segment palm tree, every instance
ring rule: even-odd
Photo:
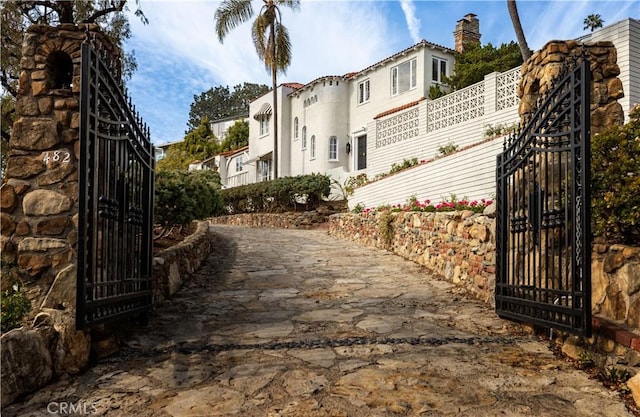
[[[522,57],[525,62],[531,57],[531,52],[529,48],[523,31],[518,12],[515,0],[507,0],[507,5],[509,13],[516,35],[517,39],[521,52]]]
[[[284,72],[290,64],[291,58],[291,45],[287,29],[282,25],[281,6],[285,6],[295,10],[299,8],[300,0],[262,0],[262,6],[252,26],[252,36],[254,45],[259,58],[264,62],[266,69],[271,71],[273,96],[273,114],[274,120],[273,179],[278,177],[277,153],[278,145],[277,76],[278,71]],[[216,33],[221,44],[227,34],[236,27],[252,18],[254,14],[251,0],[223,0],[215,14]]]
[[[583,30],[589,29],[592,33],[595,29],[603,27],[603,25],[604,21],[602,19],[600,14],[591,14],[586,17],[583,22],[584,24]]]

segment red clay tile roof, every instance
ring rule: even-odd
[[[379,118],[384,117],[389,115],[409,108],[414,106],[418,104],[422,101],[426,100],[426,97],[423,97],[418,100],[408,103],[398,107],[396,107],[380,113],[372,118],[374,119],[374,120]]]
[[[222,156],[228,156],[248,150],[249,146],[244,146],[246,147],[239,148],[234,150],[223,152],[218,155]]]
[[[282,85],[291,88],[296,89],[296,90],[301,88],[304,87],[304,84],[296,82],[289,82],[285,83],[280,84]]]
[[[329,76],[324,76],[317,78],[310,82],[302,86],[300,89],[301,90],[313,85],[321,81],[325,81],[338,79],[341,80],[345,80],[346,78],[345,76],[331,75],[327,75]],[[295,91],[288,94],[290,96],[298,92],[296,91]]]
[[[310,86],[320,81],[339,78],[339,79],[348,80],[358,75],[366,72],[406,54],[411,51],[423,47],[428,47],[434,49],[440,49],[453,54],[455,51],[449,48],[429,42],[423,39],[422,41],[386,58],[359,71],[355,72],[350,72],[341,76],[323,76],[315,79],[299,88],[297,89],[303,89],[308,86]],[[293,92],[289,94],[290,96],[296,92]]]
[[[384,64],[406,54],[411,51],[423,47],[427,47],[433,49],[440,49],[446,52],[455,53],[455,51],[449,48],[443,46],[428,42],[424,39],[417,43],[407,48],[380,61],[371,65],[360,71],[354,73],[350,73],[344,76],[347,78],[351,78],[366,72]]]

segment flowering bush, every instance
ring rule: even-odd
[[[365,208],[360,211],[364,214],[382,212],[434,212],[463,211],[467,210],[477,213],[483,212],[485,208],[493,203],[491,199],[471,200],[463,199],[458,201],[453,195],[448,202],[446,199],[438,203],[433,203],[428,199],[421,201],[412,196],[407,203],[402,204],[388,205],[383,205],[372,208]]]

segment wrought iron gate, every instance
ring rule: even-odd
[[[584,54],[564,65],[550,92],[541,98],[537,109],[531,119],[518,134],[513,134],[505,144],[505,150],[497,157],[496,310],[500,316],[587,336],[591,334],[591,294],[590,169],[590,74],[589,63]]]
[[[152,242],[152,210],[154,187],[154,148],[149,139],[149,130],[142,122],[123,90],[122,84],[112,75],[117,73],[92,45],[86,42],[82,46],[82,65],[80,117],[80,167],[78,239],[78,265],[76,325],[79,329],[127,315],[144,314],[151,307]]]

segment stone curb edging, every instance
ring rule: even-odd
[[[197,221],[197,227],[195,232],[180,243],[171,247],[165,249],[154,255],[153,264],[153,275],[154,285],[153,304],[170,298],[182,287],[183,283],[187,276],[197,270],[210,253],[213,247],[208,220]]]

